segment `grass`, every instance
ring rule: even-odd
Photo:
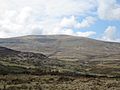
[[[7,58],[4,60],[0,60],[0,63],[3,68],[3,69],[1,69],[4,73],[4,68],[6,69],[5,72],[10,72],[10,70],[15,73],[15,72],[19,73],[18,72],[22,73],[23,72],[27,72],[40,74],[45,72],[46,73],[53,73],[58,72],[55,74],[63,74],[67,72],[67,73],[71,73],[73,75],[77,74],[78,76],[78,74],[87,75],[87,74],[93,76],[103,76],[120,77],[120,67],[119,62],[120,64],[119,60],[115,60],[115,62],[113,58],[113,60],[103,60],[103,61],[95,59],[91,60],[87,60],[71,61],[62,60],[50,59],[49,61],[49,59],[45,61],[39,60],[41,61],[36,61],[34,65],[34,62],[28,63],[30,62],[20,61],[18,59],[17,63],[16,61],[11,61],[11,59],[7,59]]]
[[[120,79],[118,78],[114,79],[116,78],[101,78],[85,77],[78,77],[62,76],[48,75],[40,76],[32,75],[20,74],[22,75],[18,74],[20,75],[3,75],[5,76],[1,75],[0,78],[0,89],[2,89],[6,88],[8,90],[119,90],[120,86]]]
[[[37,68],[33,65],[29,64],[17,64],[6,61],[0,61],[1,64],[7,66],[14,66],[27,68]]]

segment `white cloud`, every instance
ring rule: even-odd
[[[106,30],[105,29],[103,39],[109,41],[115,40],[116,31],[116,27],[114,26],[108,26]]]
[[[103,40],[107,41],[120,42],[120,40],[117,36],[117,28],[114,26],[108,26],[106,30],[104,32],[102,39]]]
[[[72,28],[76,25],[77,22],[74,16],[72,16],[69,18],[64,17],[61,21],[60,23],[61,27]]]
[[[98,14],[101,19],[113,20],[117,19],[115,20],[120,20],[120,4],[117,3],[117,0],[97,0],[98,2]]]
[[[63,34],[70,35],[79,36],[88,37],[92,35],[96,34],[96,33],[92,31],[83,32],[82,33],[79,29],[78,32],[74,32],[74,25],[77,25],[75,24],[74,24],[71,22],[73,17],[74,18],[76,17],[72,16],[70,17],[72,18],[67,19],[66,22],[63,23],[62,21],[66,18],[64,18],[60,21],[56,22],[56,24],[53,24],[55,23],[51,21],[42,23],[42,31],[41,29],[43,35],[44,34],[49,34],[47,35],[54,34]],[[73,20],[73,21],[77,22],[77,20]],[[52,24],[49,24],[50,23]]]
[[[5,9],[15,9],[19,10],[19,9],[27,6],[33,8],[37,14],[39,14],[43,16],[56,17],[60,17],[66,15],[64,16],[74,15],[72,14],[76,15],[85,14],[89,12],[90,10],[94,8],[94,3],[90,0],[59,0],[61,1],[55,0],[18,0],[20,1],[16,0],[0,0],[0,8]],[[5,10],[0,10],[0,11],[4,11]]]
[[[96,34],[96,32],[90,31],[86,32],[77,32],[76,35],[79,36],[85,37],[89,37]]]
[[[61,22],[61,24],[60,22],[61,27],[70,28],[74,28],[78,29],[90,27],[91,25],[95,23],[96,19],[93,17],[89,16],[84,19],[80,22],[78,22],[76,18],[73,16],[72,16],[69,18],[64,17]]]
[[[1,35],[0,36],[1,38],[4,37],[19,36],[29,34],[31,34],[32,31],[30,31],[32,26],[34,25],[33,21],[31,17],[32,17],[30,12],[30,8],[29,10],[27,6],[26,8],[24,8],[20,11],[14,11],[16,10],[10,11],[6,11],[4,15],[5,17],[1,19],[0,20],[0,33]]]
[[[31,17],[32,13],[32,9],[30,7],[26,7],[22,9],[20,13],[19,11],[17,18],[16,16],[16,21],[20,24],[26,23]]]
[[[77,20],[75,16],[72,16],[68,18],[64,17],[60,22],[56,23],[56,24],[53,28],[52,26],[52,31],[51,32],[48,30],[47,30],[49,34],[62,34],[73,35],[77,36],[75,35],[79,36],[88,37],[92,35],[96,34],[96,33],[92,31],[82,32],[80,30],[81,28],[85,28],[91,26],[91,23],[92,25],[95,21],[95,18],[91,17],[87,17],[80,22],[78,21]],[[84,24],[84,27],[76,27],[79,23],[79,26]],[[79,31],[74,32],[74,29],[77,29]]]
[[[14,0],[9,1],[7,0],[0,0],[0,8],[4,9],[2,10],[0,10],[0,38],[5,37],[11,37],[24,35],[35,34],[60,34],[77,35],[86,36],[90,36],[90,35],[83,33],[85,35],[79,34],[77,33],[81,31],[75,32],[74,33],[74,28],[79,29],[83,28],[88,27],[94,22],[92,17],[88,17],[83,20],[82,22],[78,22],[76,18],[77,17],[83,15],[90,12],[94,7],[93,2],[90,1],[92,0],[75,0],[77,1],[69,0],[61,0],[58,4],[58,0],[51,0],[53,1],[45,0],[25,0],[27,1],[22,0],[18,1]],[[81,24],[85,26],[82,27],[77,27],[81,25]],[[66,17],[70,17],[71,18],[66,18]]]
[[[82,20],[81,22],[77,21],[76,17],[74,16],[72,16],[68,18],[64,17],[61,21],[60,24],[57,25],[57,30],[59,28],[58,32],[59,31],[61,31],[62,34],[74,35],[77,36],[75,35],[85,37],[89,37],[95,34],[96,34],[96,32],[90,31],[85,32],[81,32],[80,29],[89,27],[93,24],[95,23],[96,19],[90,16],[87,17]],[[78,31],[79,32],[75,32],[72,30],[77,29]]]
[[[80,29],[83,28],[89,27],[93,24],[95,23],[96,19],[94,17],[88,16],[90,17],[86,17],[81,23],[77,23],[76,27]]]

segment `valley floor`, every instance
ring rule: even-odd
[[[84,76],[76,77],[65,76],[45,75],[41,76],[33,75],[26,75],[20,74],[18,75],[0,75],[0,90],[120,90],[120,78],[106,78],[100,77],[102,78],[96,77],[98,78],[90,77],[82,77]]]

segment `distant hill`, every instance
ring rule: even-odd
[[[118,59],[120,54],[120,43],[108,42],[100,41],[92,39],[82,37],[78,37],[66,35],[28,35],[30,36],[26,36],[13,38],[0,39],[0,46],[2,46],[10,48],[16,50],[28,52],[33,52],[42,53],[48,56],[54,58],[52,57],[57,58],[63,60],[85,60],[89,58],[90,59],[97,57],[99,58],[100,57],[114,56]],[[114,55],[118,55],[116,56]]]

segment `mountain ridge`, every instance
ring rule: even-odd
[[[120,52],[120,43],[112,42],[108,42],[100,41],[83,37],[79,37],[67,35],[30,35],[26,36],[13,38],[0,39],[0,45],[3,46],[16,50],[25,52],[29,52],[42,53],[49,57],[61,59],[66,60],[80,60],[87,59],[88,57],[109,55],[109,56],[115,54],[119,54]]]
[[[29,38],[42,37],[70,37],[68,38],[72,37],[75,37],[81,39],[79,38],[84,39],[89,39],[101,42],[112,43],[118,43],[119,45],[120,42],[108,41],[100,40],[92,38],[79,36],[67,35],[63,34],[60,34],[56,35],[28,35],[20,36],[12,37],[4,38],[0,38],[1,39],[7,39],[20,38],[28,38],[29,40]]]

